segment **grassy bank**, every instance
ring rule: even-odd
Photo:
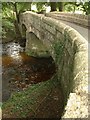
[[[42,82],[38,84],[32,85],[34,86],[28,86],[30,87],[25,90],[21,92],[15,93],[12,95],[11,96],[11,97],[7,102],[3,103],[2,110],[3,108],[3,118],[26,118],[28,117],[32,118],[45,117],[45,118],[50,117],[60,117],[62,113],[63,109],[63,99],[62,92],[60,86],[60,84],[56,78],[55,76],[54,78],[45,82]],[[57,113],[57,111],[61,111],[61,113]]]

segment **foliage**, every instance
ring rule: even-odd
[[[15,19],[15,17],[13,9],[11,5],[9,4],[11,3],[2,3],[2,18],[9,18],[7,19],[11,20]]]
[[[8,42],[12,40],[14,40],[15,36],[15,32],[14,25],[11,21],[7,19],[3,19],[2,22],[2,42],[4,43]],[[12,37],[12,35],[13,35],[13,36]]]
[[[67,11],[71,12],[71,11],[75,12],[75,10],[79,10],[84,12],[86,15],[90,14],[90,2],[83,2],[85,3],[81,2],[68,2],[64,3],[65,8],[64,6],[65,11]]]
[[[44,5],[46,4],[42,2],[39,3],[36,3],[37,11],[39,12],[45,9]]]
[[[59,11],[63,11],[64,6],[64,2],[57,2],[57,7]]]
[[[86,15],[90,14],[90,0],[89,2],[81,3],[80,4],[82,9],[85,13]]]
[[[31,10],[31,2],[27,3],[29,2],[3,2],[2,5],[2,20],[3,18],[2,22],[3,20],[2,24],[3,28],[2,32],[4,32],[2,34],[4,38],[7,38],[8,38],[9,32],[13,31],[11,32],[14,33],[14,37],[15,35],[17,39],[22,39],[22,38],[19,28],[18,23],[19,25],[19,14],[22,12],[29,10]],[[11,37],[11,34],[10,35]],[[6,37],[5,36],[6,34]]]
[[[31,2],[18,2],[17,5],[18,9],[18,13],[21,12],[30,11],[31,9]]]
[[[33,2],[32,5],[36,5],[37,10],[33,12],[40,12],[44,10],[46,10],[46,6],[48,6],[48,3],[46,2]]]
[[[66,4],[68,5],[65,5],[65,11],[69,11],[69,12],[73,11],[74,13],[75,9],[75,5],[70,4]]]
[[[11,42],[11,38],[12,40],[15,36],[15,31],[14,24],[13,24],[15,20],[15,16],[13,11],[13,7],[9,4],[11,3],[5,3],[7,2],[4,3],[3,1],[2,6],[2,39],[3,41],[1,42],[9,42],[9,39]],[[12,39],[11,34],[13,34],[13,38]]]

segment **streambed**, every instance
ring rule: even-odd
[[[10,97],[12,93],[17,91],[17,92],[21,91],[25,89],[29,86],[33,84],[35,84],[39,82],[45,81],[51,78],[55,72],[56,66],[55,68],[55,64],[52,58],[53,57],[43,58],[37,58],[30,56],[26,55],[25,50],[25,48],[20,46],[20,44],[18,43],[12,42],[8,42],[10,43],[4,44],[2,46],[2,100],[5,101]]]

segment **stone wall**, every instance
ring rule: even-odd
[[[54,18],[60,20],[62,20],[66,21],[77,24],[84,27],[90,27],[89,21],[90,23],[89,16],[87,15],[79,14],[71,13],[57,12],[49,12],[51,13],[46,13],[46,16]]]
[[[62,117],[62,119],[65,118],[87,118],[88,116],[88,98],[87,100],[88,94],[88,70],[87,61],[88,57],[87,52],[88,52],[87,47],[88,46],[86,40],[76,31],[72,28],[66,25],[55,19],[49,17],[45,17],[44,15],[37,14],[30,12],[26,12],[22,14],[20,18],[21,27],[23,23],[25,25],[27,29],[26,34],[27,32],[26,36],[28,36],[29,32],[33,32],[43,43],[45,46],[47,50],[53,58],[57,66],[57,72],[58,76],[57,78],[60,83],[61,87],[62,87],[65,101],[64,102],[65,104],[67,100],[67,103],[65,108],[65,112],[66,111]],[[27,44],[26,49],[26,51],[30,51],[31,50],[29,44]]]

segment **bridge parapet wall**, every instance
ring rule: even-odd
[[[46,16],[60,20],[62,20],[73,23],[77,24],[83,27],[89,27],[90,29],[90,23],[89,25],[90,21],[90,18],[89,20],[90,16],[81,14],[70,13],[60,12],[49,12],[51,13],[46,13]]]
[[[66,25],[55,19],[49,18],[51,17],[45,17],[44,15],[40,15],[30,12],[26,12],[22,14],[20,20],[21,25],[24,23],[27,29],[27,37],[29,33],[29,32],[33,32],[43,43],[47,48],[47,49],[50,53],[50,54],[53,58],[58,68],[57,72],[58,76],[57,79],[58,79],[63,90],[63,93],[65,98],[65,102],[67,101],[66,110],[62,118],[84,118],[88,117],[88,78],[87,74],[88,66],[87,67],[88,61],[88,52],[87,47],[88,45],[85,39],[76,31],[72,28]],[[29,47],[27,43],[26,50],[28,53],[30,50],[30,45]],[[67,98],[69,98],[68,101],[67,100]]]

